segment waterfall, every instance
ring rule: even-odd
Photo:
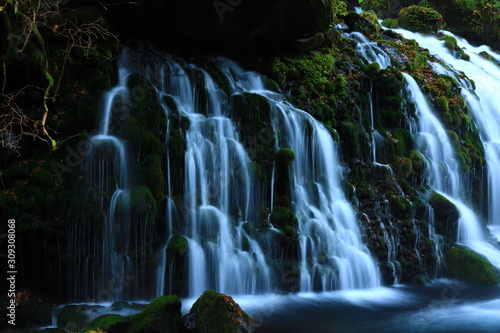
[[[293,209],[299,223],[300,251],[300,291],[307,291],[368,288],[380,285],[378,269],[361,239],[361,235],[356,214],[344,194],[341,185],[341,171],[336,145],[327,129],[307,113],[283,101],[283,96],[263,90],[263,84],[254,73],[244,71],[232,62],[227,62],[231,74],[233,85],[244,91],[258,93],[267,98],[272,108],[274,126],[279,147],[291,149],[295,155],[295,159],[291,166],[290,177]]]
[[[308,114],[285,103],[276,103],[277,116],[284,124],[285,134],[280,146],[289,147],[295,152],[296,158],[291,168],[292,199],[295,213],[299,222],[301,266],[300,290],[307,291],[318,290],[317,284],[321,286],[319,290],[353,289],[379,286],[378,271],[367,249],[362,243],[356,215],[341,189],[341,172],[337,156],[336,146],[327,129]]]
[[[500,108],[497,95],[500,88],[500,68],[494,61],[500,62],[500,55],[494,52],[487,46],[474,47],[465,40],[446,31],[442,33],[456,38],[458,46],[464,50],[470,57],[470,61],[458,59],[444,46],[444,42],[432,37],[427,37],[401,29],[395,30],[407,38],[415,39],[421,46],[429,49],[430,53],[445,62],[452,70],[446,70],[446,74],[455,77],[462,88],[462,94],[466,100],[474,121],[478,128],[485,150],[488,172],[488,223],[490,228],[500,241],[500,207],[498,203],[500,199]],[[474,81],[475,89],[473,90],[469,82],[457,76],[462,71],[468,78]],[[487,60],[484,56],[486,51],[491,57],[493,61]]]
[[[458,242],[485,256],[494,265],[500,268],[500,251],[488,242],[482,229],[480,220],[464,199],[464,193],[468,192],[467,188],[462,187],[460,168],[455,157],[454,151],[444,128],[435,115],[417,83],[409,74],[404,73],[410,94],[416,106],[419,128],[416,134],[418,148],[427,161],[428,172],[427,176],[429,185],[455,205],[459,212],[459,223]]]
[[[113,295],[112,299],[140,297],[148,292],[138,292],[136,286],[149,279],[153,296],[172,291],[175,278],[187,280],[186,295],[196,297],[209,288],[233,295],[268,293],[280,288],[276,269],[271,267],[271,261],[276,250],[272,240],[279,231],[270,225],[260,232],[250,231],[258,227],[261,211],[271,202],[272,211],[275,194],[275,165],[272,170],[269,197],[259,200],[260,189],[250,157],[242,143],[231,105],[227,90],[223,91],[208,72],[197,66],[154,52],[125,49],[119,64],[120,83],[107,94],[100,133],[92,138],[92,142],[103,148],[89,158],[88,169],[96,187],[113,193],[109,200],[101,197],[101,210],[106,212],[102,234],[101,287],[113,276],[123,283],[131,278],[139,280]],[[356,213],[342,191],[342,174],[336,145],[329,130],[305,112],[286,103],[282,95],[265,90],[262,78],[255,73],[245,71],[233,62],[222,58],[215,63],[233,95],[249,93],[258,94],[269,104],[274,132],[274,149],[286,147],[294,151],[296,158],[290,167],[290,205],[298,221],[299,284],[301,291],[323,291],[374,287],[380,285],[378,269],[363,241]],[[130,170],[140,161],[138,156],[132,157],[131,143],[121,137],[120,124],[117,120],[116,107],[138,92],[130,91],[129,80],[135,72],[143,76],[151,87],[160,111],[165,114],[164,194],[165,198],[161,225],[152,227],[151,221],[138,221],[132,214],[131,193],[137,181]],[[185,263],[177,267],[169,251],[170,241],[186,240]],[[164,230],[156,235],[155,266],[151,273],[144,273],[137,260],[148,261],[147,246],[151,246],[154,232]],[[139,259],[130,257],[131,245],[138,246]],[[178,129],[180,122],[188,125]]]

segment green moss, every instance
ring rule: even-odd
[[[88,322],[90,318],[84,311],[87,307],[83,305],[68,305],[63,307],[58,314],[57,322],[57,326],[71,331],[76,331],[80,329]]]
[[[399,27],[399,23],[398,20],[394,19],[385,19],[382,21],[382,25],[390,29],[395,29]]]
[[[434,33],[443,28],[444,24],[444,21],[440,13],[433,9],[420,6],[412,5],[401,10],[398,15],[398,21],[401,27],[409,30],[418,32],[427,33]]]
[[[344,22],[348,25],[350,29],[361,32],[367,36],[376,36],[381,28],[376,20],[376,15],[374,12],[368,13],[364,13],[359,14],[354,12],[349,12],[344,18]]]
[[[409,205],[408,201],[404,198],[400,196],[389,193],[390,194],[389,198],[390,208],[391,213],[395,216],[399,218],[407,218],[409,209]]]
[[[398,160],[396,167],[396,174],[401,177],[404,178],[408,178],[413,170],[413,164],[410,158],[402,157]]]
[[[377,13],[381,13],[382,10],[387,9],[389,1],[387,0],[363,0],[365,1],[360,1],[361,5],[361,9],[365,11],[369,11],[369,10],[373,11]]]
[[[270,223],[277,228],[282,229],[282,230],[287,226],[291,226],[296,227],[298,222],[293,211],[292,211],[288,208],[284,207],[277,206],[273,207],[273,211],[270,216]]]
[[[229,101],[230,109],[233,110],[234,118],[238,125],[241,141],[246,149],[251,160],[255,163],[254,168],[260,180],[264,183],[268,183],[271,178],[270,170],[272,170],[275,142],[274,131],[271,124],[271,109],[268,100],[261,95],[248,93],[233,95]]]
[[[157,212],[157,204],[151,192],[147,187],[143,186],[134,186],[131,190],[130,203],[132,218],[135,220],[139,220],[144,221],[144,218],[147,217],[149,222],[154,222]]]
[[[255,325],[255,321],[245,313],[242,310],[238,304],[229,296],[210,290],[203,293],[193,305],[188,316],[196,314],[196,327],[195,332],[200,333],[211,333],[215,332],[224,333],[236,333],[246,331],[249,326]]]
[[[459,49],[456,38],[452,36],[445,35],[438,38],[439,40],[444,41],[444,46],[453,53],[452,54]]]
[[[136,175],[139,179],[138,183],[143,185],[147,187],[151,192],[157,205],[161,207],[164,201],[165,194],[164,183],[164,173],[162,167],[162,161],[161,156],[155,155],[149,155],[144,161],[137,164],[136,169]]]
[[[459,216],[459,212],[455,205],[442,195],[436,192],[433,192],[430,197],[429,201],[429,205],[433,208],[435,220],[435,228],[437,233],[446,236],[450,239],[456,239],[457,229],[457,223]]]
[[[366,66],[364,70],[366,75],[372,77],[376,75],[380,72],[380,65],[376,62],[375,62]]]
[[[96,331],[103,332],[125,332],[128,328],[130,324],[130,318],[115,314],[107,314],[98,317],[92,321],[89,325],[87,325],[83,331],[84,332]]]
[[[139,313],[130,317],[131,325],[127,332],[128,333],[144,333],[148,332],[167,333],[175,333],[183,331],[183,324],[181,312],[181,300],[176,296],[161,296],[156,298]]]
[[[185,137],[179,134],[175,134],[177,135],[172,135],[169,139],[167,145],[169,150],[170,156],[171,159],[176,160],[184,160],[184,156],[187,146],[187,145]]]
[[[423,170],[424,162],[422,155],[416,150],[412,150],[409,155],[409,158],[411,161],[414,171],[420,174]]]
[[[290,91],[291,97],[291,101],[298,107],[308,112],[319,120],[324,122],[332,127],[336,127],[336,114],[342,109],[344,104],[351,104],[352,100],[348,95],[353,92],[349,90],[349,83],[346,79],[346,75],[348,75],[352,66],[350,61],[345,61],[341,52],[337,47],[314,50],[308,53],[295,55],[279,58],[274,58],[272,65],[272,76],[281,87],[283,91]],[[362,18],[365,22],[369,23],[366,19]]]
[[[483,51],[478,54],[480,55],[484,58],[492,62],[498,66],[500,67],[500,62],[490,54],[486,51]]]
[[[279,166],[288,167],[295,159],[295,155],[294,153],[291,149],[287,148],[281,148],[276,154],[276,162]]]
[[[492,285],[500,284],[500,278],[499,271],[483,256],[463,246],[455,245],[448,252],[446,258],[447,267],[449,276],[452,278],[467,282]]]
[[[182,255],[186,253],[188,249],[188,240],[183,236],[175,233],[169,241],[167,247],[167,254],[170,256],[176,257]]]

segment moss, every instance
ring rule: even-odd
[[[398,20],[394,19],[385,19],[382,21],[382,25],[390,29],[395,29],[399,27],[399,23]]]
[[[143,185],[147,187],[151,192],[156,202],[157,206],[162,207],[161,205],[163,204],[165,195],[164,182],[164,173],[162,167],[162,161],[161,156],[155,155],[150,155],[146,157],[144,161],[137,164],[136,167],[136,174],[135,176],[139,178],[138,183]]]
[[[57,322],[57,326],[71,331],[76,331],[80,329],[88,322],[90,318],[84,311],[87,306],[81,305],[68,305],[63,307],[58,314]]]
[[[396,170],[396,174],[401,177],[404,178],[408,178],[413,170],[413,165],[411,159],[405,157],[401,157],[398,161],[397,163]]]
[[[151,192],[147,187],[143,186],[134,186],[131,190],[130,203],[132,218],[135,220],[139,219],[144,220],[144,217],[149,217],[149,222],[154,222],[157,212],[157,204]]]
[[[457,223],[459,216],[459,212],[455,205],[442,195],[436,192],[433,192],[430,197],[429,201],[429,205],[433,208],[435,220],[435,228],[437,233],[445,236],[449,239],[456,239],[457,231]]]
[[[176,296],[161,296],[156,298],[139,313],[130,317],[131,325],[127,332],[128,333],[139,333],[154,332],[161,333],[175,333],[183,331],[183,324],[181,312],[181,300]]]
[[[291,149],[287,148],[281,148],[276,154],[275,160],[278,165],[284,167],[288,167],[295,159],[295,155],[293,151]]]
[[[380,65],[376,62],[375,62],[366,66],[364,70],[366,75],[372,77],[376,75],[380,72]]]
[[[369,10],[376,12],[377,14],[382,12],[382,10],[387,9],[389,2],[388,0],[363,0],[365,1],[361,1],[361,9],[365,11],[371,11]]]
[[[358,31],[368,36],[372,35],[373,36],[377,35],[380,28],[379,24],[373,20],[374,16],[376,19],[376,14],[374,13],[366,18],[362,14],[358,14],[354,12],[350,12],[344,17],[344,21],[349,28],[355,31]]]
[[[483,51],[478,54],[480,55],[484,58],[494,63],[495,64],[500,67],[500,62],[489,53],[487,51]]]
[[[274,225],[276,228],[283,229],[287,226],[291,226],[296,227],[298,222],[293,211],[292,211],[288,208],[284,207],[277,206],[273,207],[273,211],[270,216],[270,223]]]
[[[184,160],[184,156],[187,146],[186,140],[183,135],[177,134],[176,135],[172,135],[169,139],[167,145],[169,150],[170,156],[171,159],[176,160]]]
[[[249,327],[255,326],[256,322],[243,311],[237,303],[229,296],[210,290],[203,293],[193,305],[188,316],[192,316],[196,317],[196,327],[194,331],[198,333],[210,333],[214,332],[225,333],[235,333],[249,331]]]
[[[461,53],[460,57],[461,59],[466,61],[470,61],[470,55],[464,52],[465,53]]]
[[[458,245],[454,245],[447,253],[446,259],[448,275],[452,278],[467,282],[491,285],[495,285],[500,283],[500,278],[499,271],[484,257],[468,248]]]
[[[97,331],[102,332],[116,333],[121,332],[126,332],[126,331],[130,325],[130,318],[115,314],[107,314],[98,317],[92,321],[89,325],[86,326],[83,332]]]
[[[275,141],[274,131],[271,124],[271,109],[268,100],[261,95],[249,93],[246,93],[232,96],[229,102],[230,108],[233,112],[235,121],[237,122],[242,144],[246,149],[250,158],[255,164],[255,169],[260,180],[264,183],[268,183],[271,178],[270,170],[272,170],[272,162],[274,153]]]
[[[419,174],[422,173],[424,164],[424,161],[422,155],[416,150],[412,150],[409,155],[409,159],[410,159],[414,170]]]
[[[401,9],[398,15],[398,21],[401,27],[409,30],[418,32],[427,33],[433,33],[443,28],[444,24],[444,21],[440,13],[433,9],[415,5],[414,5]]]
[[[169,241],[167,247],[167,254],[170,256],[174,256],[176,257],[182,255],[186,253],[188,249],[188,240],[183,236],[175,233]]]
[[[409,209],[409,205],[408,201],[404,198],[400,196],[392,194],[389,198],[390,208],[391,213],[398,218],[407,218]]]

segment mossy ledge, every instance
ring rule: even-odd
[[[463,246],[458,245],[454,245],[449,250],[446,257],[448,274],[451,278],[467,282],[490,285],[494,285],[500,283],[500,272],[483,256]]]

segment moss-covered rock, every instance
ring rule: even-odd
[[[390,29],[394,29],[399,27],[399,22],[395,19],[385,19],[382,21],[382,25]]]
[[[57,326],[71,331],[75,331],[79,330],[85,326],[89,322],[90,318],[84,311],[88,309],[88,305],[67,305],[62,308],[59,312],[57,318]]]
[[[434,33],[443,28],[444,26],[444,21],[440,13],[433,9],[415,5],[412,5],[401,10],[398,16],[399,25],[403,28],[413,31],[424,33]]]
[[[468,248],[459,245],[455,245],[450,248],[446,256],[446,259],[448,275],[452,278],[467,282],[492,285],[500,283],[500,272],[484,257]]]
[[[401,177],[404,178],[408,178],[413,170],[413,165],[411,159],[405,157],[401,157],[398,161],[396,165],[396,174]]]
[[[442,14],[447,24],[447,30],[466,38],[473,44],[486,44],[498,49],[500,46],[500,32],[498,28],[500,25],[500,17],[498,14],[500,10],[500,4],[494,1],[472,0],[462,1],[464,0],[450,0],[446,1],[438,0],[428,0],[425,2],[429,3]]]
[[[151,192],[147,187],[143,186],[136,186],[131,189],[130,200],[130,208],[133,219],[143,220],[145,219],[151,223],[154,223],[157,212],[157,205],[155,200]]]
[[[455,205],[442,195],[436,192],[433,192],[429,200],[429,204],[434,210],[436,232],[439,234],[444,235],[449,239],[456,239],[457,233],[457,223],[459,216],[459,212]]]
[[[374,24],[368,19],[361,15],[354,12],[350,12],[344,17],[344,21],[351,30],[358,31],[368,36],[377,34],[380,28],[377,29],[378,23]]]
[[[444,45],[452,54],[458,58],[460,58],[467,61],[470,60],[470,56],[464,52],[464,50],[458,46],[458,44],[456,38],[452,36],[445,35],[438,38],[439,40],[444,41]]]
[[[231,297],[211,290],[208,290],[203,293],[193,305],[189,313],[186,317],[187,325],[193,332],[200,333],[211,333],[215,332],[224,333],[251,333],[259,324],[257,321],[247,315]]]
[[[284,230],[285,227],[289,226],[296,227],[297,225],[297,218],[296,218],[294,213],[290,209],[285,207],[275,206],[273,209],[273,211],[270,216],[270,223],[277,228]]]
[[[148,332],[165,333],[175,333],[183,331],[183,327],[182,316],[180,311],[181,307],[181,300],[176,296],[161,296],[156,298],[139,313],[130,317],[131,324],[126,333],[144,333]]]
[[[129,317],[127,317],[115,314],[107,314],[98,317],[92,321],[89,325],[88,324],[82,332],[93,332],[93,331],[109,333],[122,333],[127,332],[127,330],[130,325],[130,321]]]
[[[175,234],[169,241],[167,247],[167,253],[169,256],[176,257],[184,255],[187,252],[188,248],[188,241],[184,236],[177,234]]]

